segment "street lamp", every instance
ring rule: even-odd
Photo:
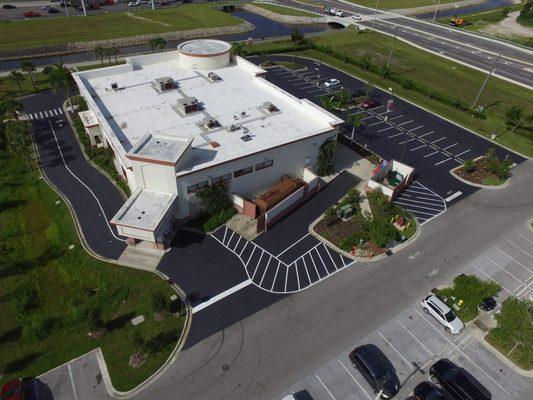
[[[432,21],[435,22],[438,11],[440,4],[441,0],[438,0],[437,4],[433,17]]]
[[[376,7],[374,11],[372,22],[372,30],[374,30],[374,26],[377,12],[379,7],[379,0],[377,0],[376,3]]]

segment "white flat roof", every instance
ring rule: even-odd
[[[306,100],[299,100],[257,75],[266,71],[237,56],[236,62],[214,71],[222,80],[215,83],[208,79],[209,70],[183,70],[179,64],[179,50],[153,55],[133,57],[129,60],[130,64],[78,73],[74,75],[90,105],[95,109],[99,120],[103,120],[104,130],[112,135],[111,140],[122,154],[129,152],[148,134],[188,140],[192,138],[192,157],[188,157],[188,164],[181,166],[188,172],[218,164],[332,130],[334,125],[341,123],[341,119]],[[183,115],[175,109],[178,99],[196,96],[203,110],[190,115]],[[176,87],[162,93],[154,89],[153,82],[156,78],[169,76],[174,80]],[[202,125],[206,118],[216,119],[222,126],[208,131]],[[243,129],[230,132],[230,125],[246,127],[252,139],[246,142],[240,139],[245,133]],[[281,111],[270,114],[263,109],[264,102],[271,102]],[[154,147],[151,154],[158,151],[165,152],[169,150],[162,147],[158,150]],[[111,90],[112,83],[118,84],[118,90]]]
[[[98,120],[95,114],[92,110],[88,110],[80,112],[78,114],[85,128],[86,127],[92,127],[98,125]]]
[[[153,134],[148,134],[135,145],[128,154],[129,158],[138,159],[152,160],[167,162],[171,164],[175,164],[184,152],[185,152],[192,142],[192,138],[184,138],[172,136],[168,136]]]
[[[154,231],[163,217],[167,212],[176,198],[176,194],[163,193],[137,189],[129,198],[116,214],[110,222],[114,224],[151,231]]]
[[[205,39],[201,40],[193,40],[182,43],[178,46],[178,50],[186,54],[197,55],[214,55],[226,52],[231,49],[231,45],[227,42],[219,40],[209,39]]]

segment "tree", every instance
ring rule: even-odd
[[[370,68],[372,58],[370,54],[365,54],[361,57],[360,61],[360,65],[363,70],[366,71]]]
[[[72,77],[71,71],[66,67],[60,64],[55,65],[48,75],[49,77],[49,82],[52,87],[52,90],[56,93],[60,90],[64,90],[69,102],[70,106],[72,110],[72,104],[70,98],[70,91],[74,86],[74,81]]]
[[[323,108],[329,111],[333,109],[334,107],[334,97],[332,96],[327,96],[325,95],[320,97],[321,105],[322,103]]]
[[[167,310],[168,308],[168,303],[165,298],[163,294],[161,292],[157,292],[153,294],[152,304],[153,308],[156,313],[161,313]]]
[[[291,34],[291,39],[294,43],[301,44],[305,43],[305,35],[298,30],[299,29],[293,28]]]
[[[111,64],[111,49],[108,47],[107,47],[103,49],[104,56],[108,58],[108,64]]]
[[[165,39],[161,37],[155,37],[157,38],[152,38],[148,40],[148,44],[153,52],[157,51],[161,51],[165,48],[166,44],[167,43]]]
[[[197,192],[196,196],[199,198],[203,206],[207,211],[210,215],[214,215],[227,209],[233,205],[229,197],[227,187],[225,183],[221,183],[205,187]]]
[[[22,154],[25,158],[31,170],[32,167],[31,164],[30,154],[29,156],[28,148],[31,142],[27,125],[24,121],[10,121],[5,125],[6,134],[7,148],[8,152],[18,155]]]
[[[236,42],[232,44],[232,50],[234,55],[242,56],[244,52],[244,43],[242,42]]]
[[[334,98],[335,100],[335,106],[340,110],[346,105],[350,96],[351,95],[349,90],[345,89],[343,89],[336,93]]]
[[[371,82],[367,82],[365,85],[365,95],[366,99],[368,99],[372,96],[374,88],[374,86]]]
[[[95,56],[101,60],[102,66],[104,65],[104,51],[103,47],[99,46],[98,46],[94,48],[94,50]]]
[[[21,85],[25,80],[25,78],[23,74],[17,71],[11,71],[8,77],[8,79],[16,84],[18,88],[19,94],[21,97],[23,94]]]
[[[363,120],[365,116],[365,113],[357,113],[355,114],[350,114],[348,117],[348,122],[352,127],[351,139],[353,140],[355,132],[355,130],[362,126],[364,126],[364,122]]]
[[[14,98],[6,98],[0,102],[0,114],[2,118],[7,114],[9,114],[13,116],[13,118],[18,119],[18,115],[17,111],[23,110],[23,106],[21,102]]]
[[[510,295],[502,304],[501,312],[495,315],[499,326],[490,332],[490,337],[505,345],[511,349],[510,353],[516,350],[517,347],[521,347],[524,349],[529,349],[530,354],[533,347],[533,339],[531,322],[533,318],[533,302],[516,298]]]
[[[472,160],[471,158],[466,160],[463,166],[463,170],[468,173],[473,172],[475,169],[475,165],[473,159]]]
[[[393,241],[398,239],[399,233],[397,229],[384,217],[375,217],[370,223],[370,237],[373,243],[380,247],[385,247],[389,243]]]
[[[506,109],[505,116],[505,123],[509,126],[513,126],[518,125],[523,122],[524,116],[524,108],[521,106],[516,105],[512,105]]]
[[[117,55],[119,52],[120,51],[118,47],[116,46],[112,46],[111,48],[110,46],[110,51],[111,55],[113,55],[115,60],[115,64],[118,64]]]
[[[25,72],[27,73],[30,78],[35,91],[38,91],[37,86],[35,80],[34,73],[36,70],[35,66],[32,61],[27,60],[25,60],[21,62],[21,69]]]
[[[87,321],[89,332],[96,332],[102,329],[103,327],[103,323],[101,319],[100,309],[91,309],[88,314],[87,317]]]
[[[324,176],[332,174],[334,171],[334,160],[335,156],[336,142],[333,138],[329,138],[320,146],[317,158],[317,174],[320,176]]]

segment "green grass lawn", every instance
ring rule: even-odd
[[[17,97],[20,95],[17,85],[6,77],[0,77],[0,100],[9,97]],[[37,85],[37,90],[43,90],[50,89],[50,85],[45,74],[43,73],[34,73]],[[22,95],[30,94],[35,92],[29,76],[25,73],[25,80],[21,83]]]
[[[185,321],[168,316],[158,323],[153,317],[152,301],[154,293],[161,292],[167,299],[174,293],[165,281],[150,273],[101,262],[89,256],[82,248],[66,205],[56,193],[41,179],[38,169],[30,170],[24,157],[10,157],[0,154],[2,169],[0,177],[0,311],[2,322],[0,329],[0,384],[12,378],[35,376],[96,348],[101,346],[115,389],[127,390],[136,386],[158,369],[171,353]],[[134,336],[139,334],[148,341],[160,334],[167,335],[171,338],[162,342],[159,350],[150,350],[147,361],[136,370],[128,366],[129,356],[135,352]],[[87,312],[96,308],[101,310],[101,318],[109,331],[96,340],[88,337]],[[141,314],[145,315],[146,321],[135,327],[129,322],[131,318]],[[23,299],[34,298],[23,307]]]
[[[438,1],[430,0],[379,0],[378,9],[384,10],[395,9],[400,9],[417,7],[421,6],[436,5]],[[372,8],[376,8],[377,0],[349,0],[350,2],[364,6]],[[448,3],[458,0],[441,0],[441,4]]]
[[[309,12],[288,8],[286,7],[269,4],[255,4],[253,5],[273,12],[279,14],[293,16],[314,17],[318,17],[314,14],[308,13]]]
[[[503,114],[510,105],[519,105],[524,107],[527,114],[533,114],[533,95],[532,91],[497,78],[491,78],[479,102],[486,106],[486,119],[479,119],[446,104],[441,103],[422,94],[405,88],[372,72],[364,71],[355,66],[316,50],[307,50],[295,53],[317,59],[385,88],[392,87],[395,93],[407,99],[477,132],[488,137],[494,132],[502,133],[504,124],[500,124]],[[393,74],[409,78],[426,86],[455,98],[459,98],[470,104],[474,99],[486,75],[481,72],[445,59],[397,40],[392,58],[391,69]],[[313,40],[318,44],[331,46],[335,50],[357,58],[369,54],[373,64],[380,66],[385,65],[393,38],[377,33],[367,31],[358,35],[354,28],[344,30],[313,36]],[[529,156],[533,156],[533,137],[530,131],[521,130],[510,133],[504,133],[498,137],[499,142]],[[254,49],[267,52],[275,50],[276,46],[280,49],[294,45],[290,40],[256,44]]]
[[[0,50],[19,48],[28,48],[49,45],[53,45],[92,40],[98,40],[147,34],[151,34],[222,26],[232,26],[240,24],[241,20],[229,14],[217,10],[205,4],[199,5],[186,5],[153,11],[147,10],[130,13],[122,13],[102,14],[86,17],[68,18],[64,17],[9,21],[0,21]]]

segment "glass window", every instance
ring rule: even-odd
[[[212,184],[216,184],[229,181],[230,179],[231,181],[231,173],[229,173],[216,177],[212,178],[211,181]]]
[[[187,193],[194,193],[208,186],[209,184],[209,182],[207,181],[203,181],[201,182],[187,187]]]
[[[273,161],[272,158],[261,163],[259,163],[255,165],[255,169],[256,171],[259,170],[269,167],[273,165]]]
[[[251,166],[235,171],[234,173],[234,177],[237,177],[245,175],[252,172],[253,171],[253,167]]]

